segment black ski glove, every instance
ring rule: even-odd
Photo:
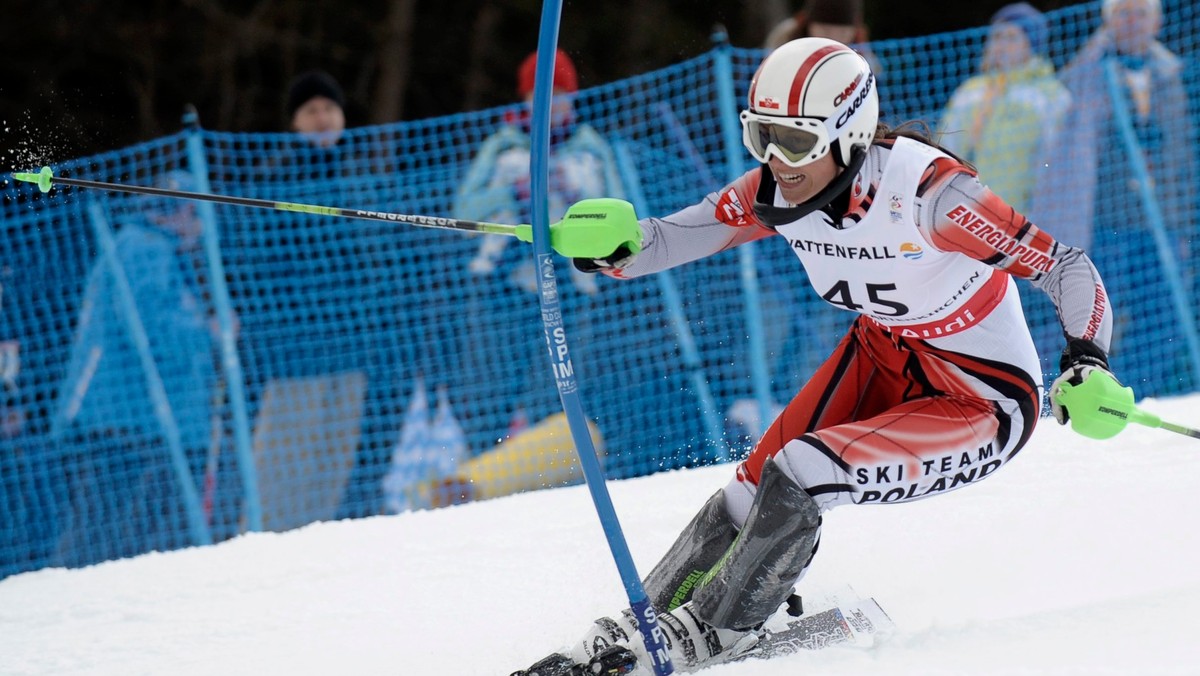
[[[1057,402],[1057,395],[1065,382],[1075,386],[1080,385],[1088,378],[1092,371],[1101,370],[1111,374],[1106,354],[1093,341],[1086,339],[1069,337],[1060,359],[1061,375],[1055,379],[1050,389],[1049,396],[1051,411],[1057,421],[1065,425],[1070,418],[1068,410]]]
[[[572,263],[577,270],[586,273],[594,273],[610,269],[620,269],[629,265],[633,260],[636,254],[632,253],[629,247],[621,244],[612,254],[602,258],[572,258]]]

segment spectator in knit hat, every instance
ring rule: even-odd
[[[291,130],[301,133],[321,147],[328,147],[336,144],[345,128],[345,118],[344,113],[345,99],[343,91],[337,81],[325,71],[313,70],[301,74],[292,81],[289,87],[286,105]]]
[[[533,295],[538,289],[528,247],[511,245],[515,238],[498,235],[483,235],[468,269],[480,279],[471,289],[479,289],[463,349],[470,366],[477,374],[477,401],[504,402],[505,410],[463,421],[464,426],[480,425],[467,435],[474,439],[486,426],[487,438],[503,438],[509,421],[527,417],[534,424],[558,407],[554,388],[539,378],[545,371],[538,305]],[[454,218],[514,224],[531,222],[530,166],[531,152],[530,123],[537,56],[531,53],[517,68],[515,93],[526,105],[496,110],[493,118],[500,126],[478,148],[458,191],[453,212]],[[548,210],[551,223],[561,219],[569,205],[582,198],[606,196],[619,197],[625,195],[609,142],[592,126],[580,120],[576,109],[579,85],[575,64],[565,52],[558,50],[552,77],[554,96],[551,115]],[[557,280],[566,303],[590,303],[599,290],[596,277],[572,269]],[[494,359],[497,345],[507,346],[504,359]]]
[[[578,77],[574,64],[564,52],[558,50],[556,57],[552,83],[554,98],[552,103],[551,122],[552,128],[562,130],[569,129],[574,117],[574,107],[572,99],[568,96],[578,91]],[[518,94],[525,103],[531,104],[535,82],[536,52],[531,54],[523,61],[518,70]]]
[[[536,66],[536,52],[524,59],[517,72],[517,93],[527,107],[506,113],[502,127],[485,141],[478,151],[459,190],[455,210],[455,218],[506,223],[528,223],[530,219],[529,169],[530,151],[529,125]],[[560,220],[569,205],[582,198],[623,194],[609,144],[592,126],[577,122],[574,99],[579,86],[576,69],[568,54],[558,50],[553,75],[553,99],[551,115],[550,221]],[[471,264],[471,269],[478,274],[489,274],[494,271],[505,248],[512,238],[499,235],[483,237],[478,254]],[[527,276],[522,270],[510,280],[535,292],[531,268]],[[583,291],[594,292],[594,277],[581,275],[576,281],[588,285]]]
[[[262,219],[272,234],[272,249],[255,249],[272,261],[257,268],[283,312],[262,313],[247,331],[247,348],[264,373],[253,426],[263,499],[264,528],[282,530],[314,519],[335,518],[341,506],[358,509],[358,492],[364,481],[359,475],[387,451],[385,424],[391,421],[380,412],[392,372],[382,364],[393,364],[385,342],[363,339],[367,327],[353,310],[374,302],[375,277],[361,268],[367,247],[377,247],[377,233],[326,217],[276,214],[243,216]],[[346,131],[345,94],[335,78],[322,70],[309,70],[290,80],[283,102],[289,133],[265,137],[273,145],[260,154],[268,158],[254,187],[270,196],[304,195],[312,203],[340,205],[363,204],[362,180],[372,173],[371,152],[383,150],[366,135]],[[344,498],[320,473],[295,473],[287,469],[296,457],[309,457],[326,466],[351,467]],[[290,495],[307,495],[303,509],[288,501]],[[355,434],[340,434],[343,425]],[[333,398],[313,393],[338,393]]]
[[[1047,22],[1043,14],[1025,2],[1004,6],[993,16],[978,74],[970,78],[955,90],[938,126],[945,147],[976,166],[981,174],[988,177],[990,188],[1021,213],[1028,213],[1037,159],[1051,140],[1069,104],[1068,92],[1056,79],[1053,67],[1045,58]]]

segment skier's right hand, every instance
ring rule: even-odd
[[[551,227],[551,245],[557,253],[571,259],[575,267],[582,272],[594,272],[627,266],[641,249],[643,234],[632,205],[624,200],[608,198],[584,199],[571,206],[562,220]]]
[[[631,251],[626,244],[621,244],[611,255],[601,258],[572,258],[572,263],[577,270],[586,273],[593,273],[615,269],[621,269],[628,266],[633,260],[636,254]]]

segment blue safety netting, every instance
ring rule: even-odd
[[[249,530],[283,530],[310,522],[430,507],[577,481],[549,363],[525,244],[394,222],[359,220],[60,187],[46,195],[11,181],[5,186],[0,254],[0,372],[5,392],[0,444],[0,576],[55,565],[78,566],[140,553],[219,541]],[[1088,249],[1104,275],[1119,316],[1112,358],[1114,371],[1142,397],[1192,392],[1200,382],[1194,306],[1196,213],[1194,148],[1200,101],[1194,5],[1168,0],[1155,59],[1076,58],[1094,49],[1101,18],[1097,2],[1054,12],[1037,41],[1053,74],[1012,101],[988,99],[988,82],[975,79],[991,34],[987,28],[862,46],[877,70],[884,122],[923,119],[981,168],[984,179],[1049,231]],[[608,476],[619,478],[741,458],[768,411],[796,391],[844,331],[852,316],[818,301],[789,249],[769,239],[646,279],[621,282],[576,275],[560,260],[558,276],[575,370]],[[189,126],[176,135],[54,167],[63,176],[385,212],[528,223],[528,190],[520,178],[522,105],[353,130],[328,144],[288,134],[222,133]],[[576,132],[586,126],[585,142],[556,141],[551,218],[583,196],[623,196],[645,214],[666,214],[697,201],[752,166],[735,119],[762,51],[718,46],[708,53],[661,70],[581,91],[574,99]],[[1020,285],[1048,381],[1055,375],[1062,338],[1051,303],[1033,287]],[[1033,114],[1062,122],[1053,138],[1010,123]],[[471,176],[472,161],[483,156],[490,171]],[[1045,178],[1046,164],[1070,169]],[[1059,188],[1062,175],[1084,183]],[[483,145],[505,126],[511,134]]]

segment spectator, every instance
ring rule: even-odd
[[[881,72],[879,61],[866,45],[869,39],[869,28],[866,24],[862,0],[806,0],[801,9],[791,16],[778,23],[767,35],[763,47],[769,51],[798,38],[815,37],[831,39],[844,44],[851,45],[866,58],[876,76]]]
[[[823,303],[804,305],[789,288],[764,285],[761,296],[764,313],[787,319],[764,326],[768,343],[779,346],[771,364],[771,378],[781,386],[776,396],[786,397],[803,382],[802,378],[820,364],[824,354],[833,348],[844,331],[847,323],[845,317],[833,307]],[[868,47],[869,33],[862,0],[806,0],[798,12],[778,23],[769,33],[762,47],[773,50],[786,43],[799,38],[810,37],[826,38],[851,46],[866,59],[873,73],[878,77],[882,69],[877,57]],[[772,274],[772,262],[769,257],[759,255],[760,277]]]
[[[312,70],[301,74],[292,80],[289,86],[286,105],[291,130],[300,133],[316,146],[326,148],[335,145],[340,141],[345,128],[345,99],[343,91],[338,82],[328,73],[318,70]]]
[[[50,434],[78,453],[68,477],[72,495],[70,520],[59,546],[65,563],[77,565],[192,544],[164,425],[150,387],[159,380],[195,485],[199,486],[211,440],[211,410],[216,376],[214,335],[217,330],[198,276],[203,273],[198,244],[202,229],[193,202],[156,197],[140,199],[138,212],[129,214],[115,237],[114,257],[101,256],[90,271],[66,374],[59,391]],[[156,181],[156,186],[177,190],[195,190],[190,174],[174,170]],[[156,373],[147,373],[134,336],[143,330]]]
[[[0,334],[0,438],[10,438],[18,436],[24,429],[26,417],[24,409],[20,401],[19,390],[17,386],[17,377],[20,371],[20,341]],[[4,310],[3,303],[4,285],[0,283],[0,311]],[[7,319],[6,314],[0,314],[0,317]]]
[[[494,444],[510,418],[528,414],[534,425],[558,406],[554,390],[540,359],[544,353],[536,297],[537,286],[528,247],[514,247],[506,258],[512,238],[499,235],[483,235],[469,269],[480,279],[475,292],[465,353],[476,364],[467,370],[479,374],[472,409],[499,401],[500,410],[491,410],[492,421],[466,417],[464,426],[480,432],[479,438]],[[454,211],[455,218],[504,223],[530,223],[530,108],[534,87],[536,56],[533,52],[521,63],[517,73],[517,93],[527,106],[506,115],[503,125],[480,146],[458,191]],[[554,98],[551,115],[551,155],[549,159],[549,217],[552,223],[562,218],[568,205],[582,198],[624,194],[611,146],[595,128],[577,119],[574,97],[579,88],[575,65],[565,52],[558,50],[552,78]],[[570,268],[570,286],[560,277],[560,285],[590,296],[598,292],[597,280]],[[492,354],[497,344],[511,347],[504,360],[497,363]],[[483,280],[500,276],[508,285],[488,284]],[[587,327],[580,327],[575,335],[586,335]],[[585,302],[570,297],[569,302]],[[479,342],[486,335],[488,343]]]
[[[1087,250],[1103,243],[1094,241],[1094,232],[1116,233],[1144,220],[1144,208],[1139,202],[1129,155],[1114,116],[1114,105],[1125,106],[1132,118],[1137,141],[1147,161],[1165,223],[1180,233],[1190,232],[1192,219],[1190,197],[1194,192],[1195,172],[1186,92],[1182,80],[1183,62],[1155,38],[1162,26],[1161,0],[1104,0],[1102,7],[1103,23],[1062,73],[1062,80],[1070,92],[1072,102],[1061,134],[1057,135],[1041,176],[1033,210],[1036,216],[1054,224],[1061,240]],[[1121,83],[1120,100],[1113,100],[1108,88],[1105,63],[1114,62]],[[1070,202],[1060,199],[1065,193],[1074,196]]]
[[[1073,101],[1038,177],[1031,219],[1053,224],[1063,242],[1087,250],[1112,273],[1109,292],[1115,305],[1138,309],[1115,326],[1114,355],[1159,354],[1164,344],[1182,344],[1181,321],[1172,304],[1172,288],[1162,274],[1146,274],[1162,267],[1153,239],[1146,196],[1156,202],[1166,231],[1188,287],[1192,275],[1196,170],[1187,96],[1183,81],[1183,61],[1156,39],[1163,22],[1160,0],[1104,0],[1101,26],[1063,71],[1062,78]],[[1188,387],[1178,375],[1187,350],[1173,350],[1175,357],[1149,360],[1126,374],[1131,382],[1156,383],[1169,388]],[[1135,165],[1142,159],[1148,168],[1150,188],[1140,184]],[[1109,80],[1110,68],[1116,75],[1115,87]]]
[[[305,215],[267,218],[278,234],[262,274],[269,276],[277,306],[257,316],[250,345],[259,354],[255,361],[263,370],[252,434],[265,529],[281,531],[315,521],[378,513],[377,485],[388,459],[386,410],[393,376],[392,359],[369,327],[372,321],[384,322],[377,308],[389,309],[370,262],[376,258],[372,229]],[[308,70],[290,81],[284,100],[290,134],[268,165],[271,189],[286,190],[287,200],[306,194],[309,201],[327,204],[362,204],[363,180],[370,170],[366,144],[346,133],[345,93],[335,78],[323,70]]]
[[[771,378],[781,385],[777,396],[787,397],[800,383],[802,378],[820,363],[824,354],[834,346],[844,331],[847,322],[840,312],[826,304],[803,304],[789,288],[765,285],[760,295],[764,313],[787,319],[770,323],[765,328],[768,344],[777,345],[777,356],[771,360]],[[876,76],[882,71],[877,58],[868,47],[869,29],[866,24],[862,0],[806,0],[799,10],[776,25],[768,34],[762,47],[770,51],[795,39],[807,37],[827,38],[849,45],[865,57]],[[758,261],[760,277],[773,274],[773,264],[769,256],[760,255]]]
[[[551,114],[550,201],[549,215],[552,222],[561,219],[568,205],[579,199],[623,192],[609,143],[592,127],[576,120],[573,97],[578,90],[578,79],[574,64],[566,53],[558,50],[553,75],[554,101]],[[509,115],[504,125],[484,142],[478,151],[459,190],[454,212],[456,218],[495,222],[526,223],[530,222],[530,147],[529,126],[531,118],[527,108],[514,115]],[[497,268],[499,260],[512,238],[501,235],[484,235],[470,269],[478,274],[489,274]],[[518,71],[518,94],[528,106],[532,102],[536,61],[535,52],[524,60]],[[526,261],[512,276],[513,283],[535,292],[532,264]],[[586,275],[572,273],[573,281],[589,294],[596,291],[595,280]]]
[[[333,76],[323,70],[309,70],[298,75],[289,82],[284,103],[285,129],[296,134],[283,135],[280,145],[262,154],[261,163],[257,168],[258,177],[254,181],[254,188],[269,187],[286,180],[294,192],[296,181],[313,181],[323,189],[335,189],[339,179],[351,175],[346,170],[352,155],[345,135],[346,123],[344,90]],[[241,177],[231,177],[227,180],[236,180]]]
[[[989,177],[989,187],[1020,212],[1027,212],[1034,183],[1036,163],[1045,143],[1049,143],[1069,104],[1069,95],[1055,77],[1053,67],[1045,58],[1047,23],[1043,14],[1028,4],[1021,2],[1004,6],[992,17],[991,28],[978,74],[964,82],[954,93],[941,120],[940,130],[945,147],[976,166],[981,174]]]
[[[768,34],[763,45],[765,49],[772,50],[792,40],[803,37],[823,37],[847,44],[860,44],[868,41],[868,29],[864,22],[863,8],[861,0],[807,0],[801,9],[777,24]]]

